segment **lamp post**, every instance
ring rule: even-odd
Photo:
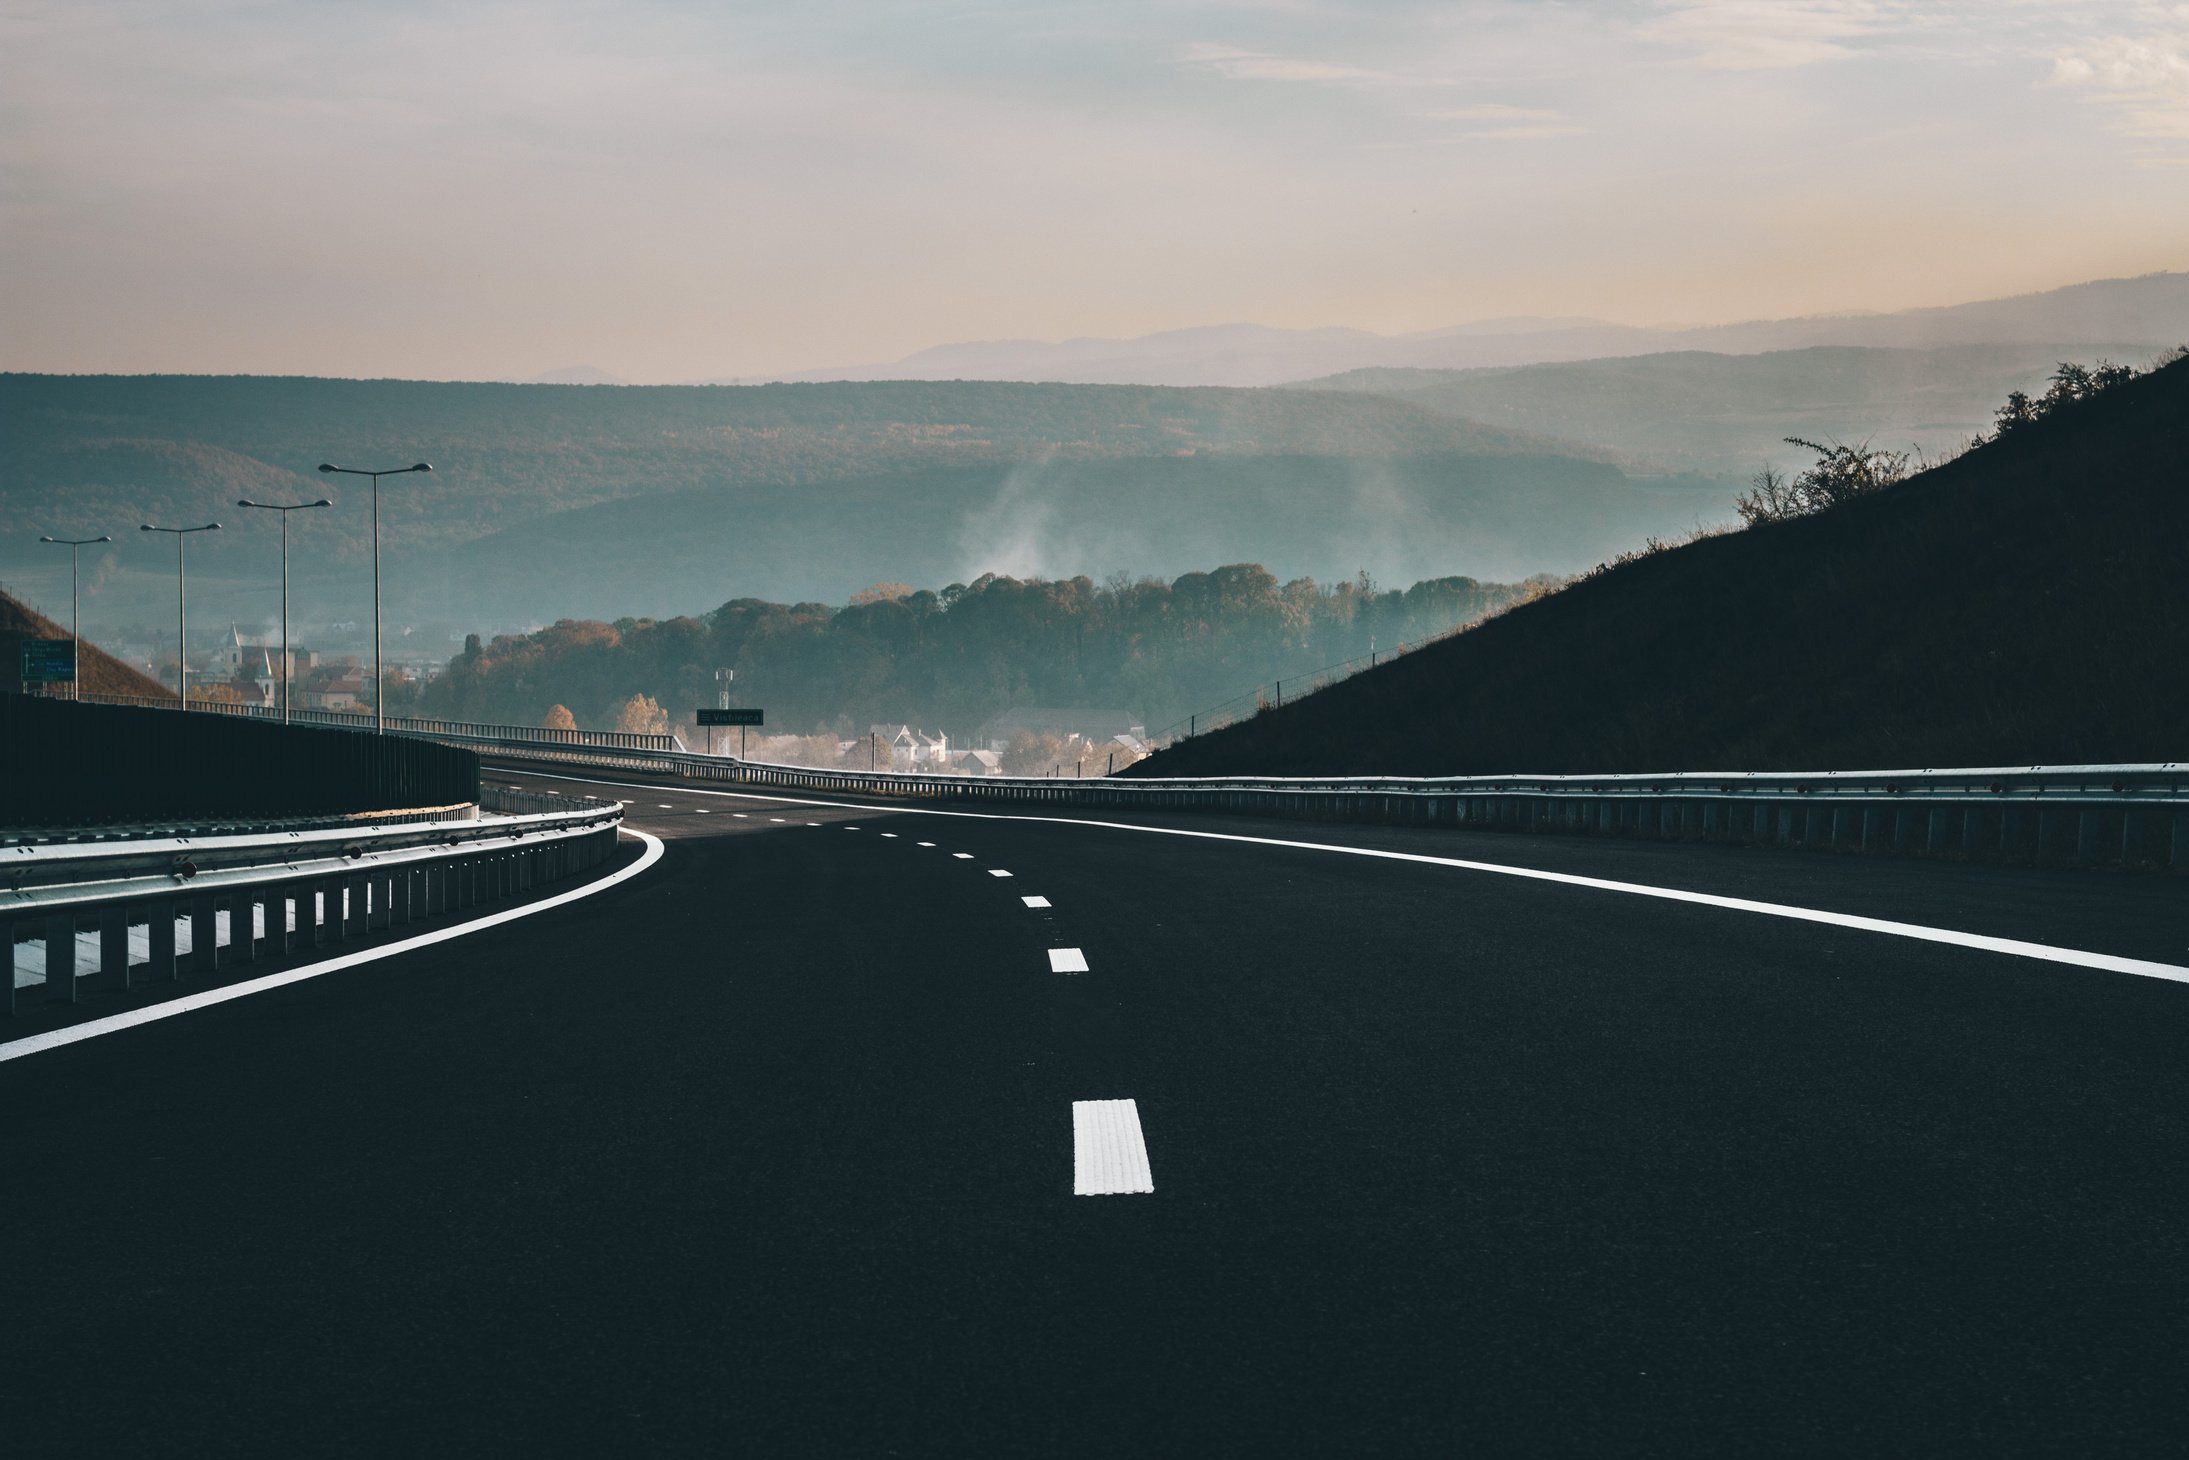
[[[177,548],[178,580],[178,708],[187,709],[186,588],[184,556],[184,539],[190,533],[219,530],[221,525],[216,522],[190,528],[166,528],[147,524],[141,525],[140,530],[146,532],[166,532],[174,535]]]
[[[372,478],[372,521],[374,574],[375,666],[375,733],[384,733],[384,679],[382,669],[382,620],[380,555],[377,502],[377,486],[379,478],[385,475],[433,471],[429,463],[420,462],[408,467],[387,469],[377,471],[345,468],[324,462],[317,468],[321,473],[364,475]]]
[[[80,686],[82,664],[80,638],[79,594],[78,596],[80,546],[113,541],[110,536],[76,540],[41,536],[40,542],[72,546],[71,640],[72,648],[72,699],[80,702],[81,691]]]
[[[284,725],[291,722],[291,683],[294,668],[290,647],[289,610],[289,577],[287,561],[287,516],[292,511],[331,507],[331,500],[323,498],[313,502],[290,504],[263,504],[247,499],[238,500],[238,507],[277,511],[280,515],[281,531],[281,581],[282,642],[284,654],[284,666],[282,674],[282,708]]]

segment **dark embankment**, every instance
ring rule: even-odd
[[[1429,774],[1903,767],[2183,760],[2189,747],[2189,359],[2121,385],[1924,474],[1821,515],[1765,526],[1645,556],[1299,702],[1180,745],[1134,767],[1134,774]]]
[[[68,638],[70,629],[9,595],[0,592],[0,691],[20,691],[21,641],[26,638]],[[171,696],[175,691],[86,641],[80,648],[82,687],[86,694]]]

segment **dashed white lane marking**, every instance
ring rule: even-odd
[[[429,932],[378,947],[1,1044],[0,1063],[194,1011],[449,940],[580,900],[637,876],[662,858],[665,847],[658,837],[627,826],[623,832],[643,842],[644,852],[632,865],[570,891],[450,927]]]
[[[1387,861],[1445,867],[1814,923],[2078,967],[2189,984],[2188,966],[1867,916],[1512,865],[1376,848],[1082,818],[932,809],[906,806],[881,807],[734,792],[696,793],[783,803],[835,805],[912,815],[1039,823],[1329,853]],[[631,784],[526,770],[534,778],[619,787]]]
[[[854,832],[859,830],[860,828],[856,826],[846,826],[841,829]]]
[[[784,818],[776,817],[769,818],[772,823],[779,824],[787,824]]]
[[[1023,904],[1029,908],[1046,908],[1051,907],[1051,903],[1045,896],[1025,896],[1021,899]]]
[[[658,809],[674,809],[670,803],[658,803]]]
[[[732,812],[732,816],[738,819],[747,819],[747,813],[738,813]]]
[[[956,859],[961,859],[968,860],[973,859],[973,854],[963,853],[954,853],[953,856]]]
[[[915,844],[923,848],[934,848],[937,844],[925,841],[920,841]]]
[[[881,833],[880,836],[885,839],[897,839],[897,834],[891,833]]]
[[[1149,1194],[1155,1189],[1136,1102],[1131,1099],[1073,1101],[1074,1167],[1074,1195]]]
[[[695,814],[711,814],[709,808],[695,808]]]
[[[1059,948],[1049,950],[1051,972],[1068,974],[1089,971],[1089,966],[1082,950],[1078,948]]]
[[[1010,878],[1013,874],[1007,870],[999,869],[990,869],[990,874],[992,877],[1005,878]]]

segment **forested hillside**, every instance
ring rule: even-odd
[[[1478,620],[1523,596],[1527,587],[1445,577],[1386,592],[1366,582],[1281,581],[1257,565],[1235,565],[1166,582],[985,578],[932,591],[889,585],[848,606],[736,599],[705,616],[667,620],[563,621],[539,632],[471,644],[422,693],[425,714],[537,725],[559,703],[584,727],[611,728],[630,697],[648,696],[688,727],[695,707],[716,702],[716,669],[734,669],[737,703],[764,707],[770,728],[853,734],[878,721],[907,722],[964,736],[1013,706],[1075,706],[1130,713],[1152,728],[1281,675],[1305,672],[1367,652],[1372,639],[1384,650]]]
[[[1200,454],[1365,456],[1593,454],[1504,428],[1480,427],[1397,401],[1255,391],[961,382],[895,382],[735,387],[624,387],[242,377],[71,377],[0,374],[0,529],[67,492],[67,511],[90,516],[197,512],[250,492],[319,493],[318,462],[375,466],[430,460],[437,475],[403,483],[384,511],[387,540],[476,535],[503,523],[512,507],[539,514],[657,492],[716,486],[788,486],[944,466]]]
[[[2189,537],[2189,359],[2180,359],[2139,378],[2116,381],[2065,372],[2059,402],[2010,400],[1996,438],[1945,465],[1806,514],[1633,559],[1455,638],[1302,700],[1168,750],[1135,769],[1144,774],[1427,774],[1916,767],[2185,760],[2189,750],[2189,591],[2184,591],[2183,548]]]
[[[470,384],[230,377],[4,377],[0,386],[0,575],[38,574],[37,533],[120,537],[87,567],[104,621],[154,621],[172,587],[173,558],[133,532],[136,523],[224,522],[190,547],[191,588],[211,618],[264,624],[278,567],[272,523],[235,509],[237,497],[294,501],[332,495],[336,507],[295,522],[292,550],[302,622],[361,621],[370,615],[368,487],[360,479],[318,475],[316,465],[435,467],[381,484],[388,611],[398,622],[461,632],[584,616],[692,613],[735,596],[839,600],[879,578],[938,583],[994,572],[1051,576],[1182,573],[1209,563],[1257,557],[1281,574],[1510,577],[1583,568],[1619,546],[1725,515],[1729,491],[1719,483],[1633,481],[1605,453],[1380,397],[1308,392],[936,382],[688,388]]]

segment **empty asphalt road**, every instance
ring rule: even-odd
[[[943,814],[621,781],[607,790],[506,772],[505,781],[626,797],[628,825],[663,841],[659,862],[598,894],[462,938],[0,1065],[0,1453],[47,1454],[2148,1454],[2180,1445],[2189,1339],[2189,984],[1878,928],[1862,918],[2175,967],[2189,965],[2189,889],[2178,879],[1942,866],[1807,854],[1198,817]],[[1406,857],[1495,863],[1565,881]]]

